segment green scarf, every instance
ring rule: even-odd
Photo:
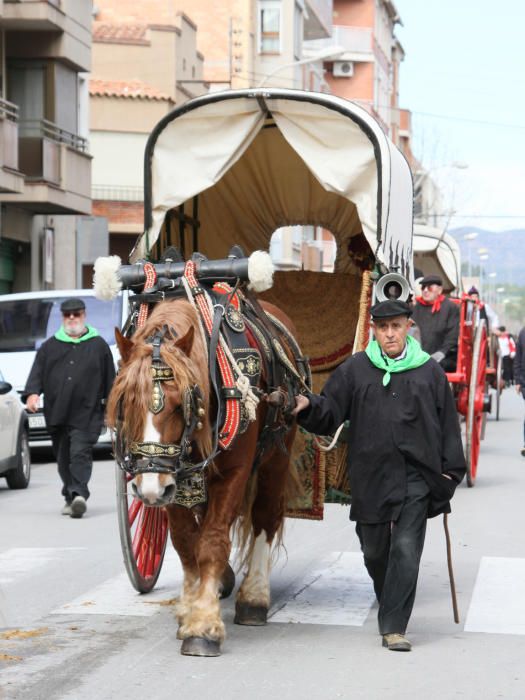
[[[79,343],[90,339],[95,337],[99,335],[98,331],[94,328],[86,324],[87,332],[83,335],[76,338],[69,336],[65,331],[63,326],[55,333],[54,337],[58,340],[62,342],[71,343]]]
[[[383,386],[387,386],[391,378],[391,373],[398,372],[402,372],[417,368],[426,363],[431,356],[422,349],[418,342],[412,336],[407,336],[406,341],[406,354],[404,358],[399,360],[390,359],[384,356],[378,342],[374,339],[369,343],[365,351],[372,364],[378,368],[385,371],[382,382]]]

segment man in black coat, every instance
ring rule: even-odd
[[[421,343],[422,348],[436,360],[447,373],[456,371],[459,330],[459,307],[443,295],[443,286],[442,279],[437,275],[428,275],[420,281],[422,295],[416,298],[416,302],[413,312],[413,319],[420,331]]]
[[[516,354],[514,360],[514,382],[516,386],[516,391],[522,395],[525,400],[525,327],[521,329],[516,342]],[[521,455],[525,457],[525,421],[524,424],[524,438],[523,447],[521,450]]]
[[[389,300],[375,305],[372,310],[375,338],[364,351],[353,355],[333,372],[320,395],[297,396],[294,412],[299,424],[308,431],[323,435],[331,435],[344,420],[349,420],[348,463],[352,501],[350,518],[355,521],[367,569],[372,579],[379,604],[378,622],[384,646],[394,651],[410,651],[411,645],[405,635],[415,598],[420,559],[423,549],[427,518],[450,511],[450,499],[466,471],[457,412],[445,373],[409,334],[411,309],[405,302]]]
[[[92,471],[92,451],[102,429],[104,421],[104,406],[115,376],[114,361],[109,347],[94,328],[86,324],[85,303],[80,299],[67,299],[61,305],[63,324],[57,333],[43,343],[36,355],[24,392],[27,410],[33,413],[39,409],[39,394],[44,393],[44,414],[51,437],[60,476],[63,484],[62,494],[66,500],[61,514],[81,518],[87,509],[86,502],[89,497],[88,485]]]

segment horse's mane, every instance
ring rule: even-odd
[[[168,331],[165,335],[160,352],[162,360],[173,370],[175,386],[181,394],[188,387],[198,384],[203,394],[206,411],[203,421],[203,429],[196,434],[195,439],[202,456],[205,457],[211,453],[211,433],[209,415],[209,378],[207,362],[207,352],[200,329],[200,323],[196,311],[190,303],[182,299],[162,302],[157,304],[143,327],[132,337],[133,345],[129,358],[121,366],[108,399],[107,414],[107,424],[115,429],[119,416],[119,403],[122,420],[121,432],[127,441],[142,440],[144,433],[145,421],[152,394],[151,361],[152,345],[145,341],[156,332],[167,325]],[[194,339],[189,358],[175,343],[183,337],[190,327],[194,327]]]

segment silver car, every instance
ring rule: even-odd
[[[31,463],[28,432],[28,419],[23,405],[17,392],[13,390],[12,385],[6,381],[0,371],[0,476],[5,478],[9,487],[13,489],[25,489],[30,483]]]

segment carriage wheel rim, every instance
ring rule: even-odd
[[[131,583],[138,592],[146,593],[152,590],[160,574],[168,537],[168,529],[167,514],[163,508],[149,507],[128,493],[129,476],[116,465],[117,499],[117,508],[121,546],[125,567]]]
[[[500,401],[502,390],[501,391],[502,368],[502,358],[498,353],[498,361],[496,377],[496,420],[499,420],[500,416]]]
[[[479,458],[481,433],[483,420],[483,412],[475,413],[476,393],[484,390],[486,363],[486,348],[487,340],[484,320],[477,327],[475,334],[469,388],[469,394],[466,425],[466,448],[467,480],[468,486],[473,486],[477,475],[477,467]]]

